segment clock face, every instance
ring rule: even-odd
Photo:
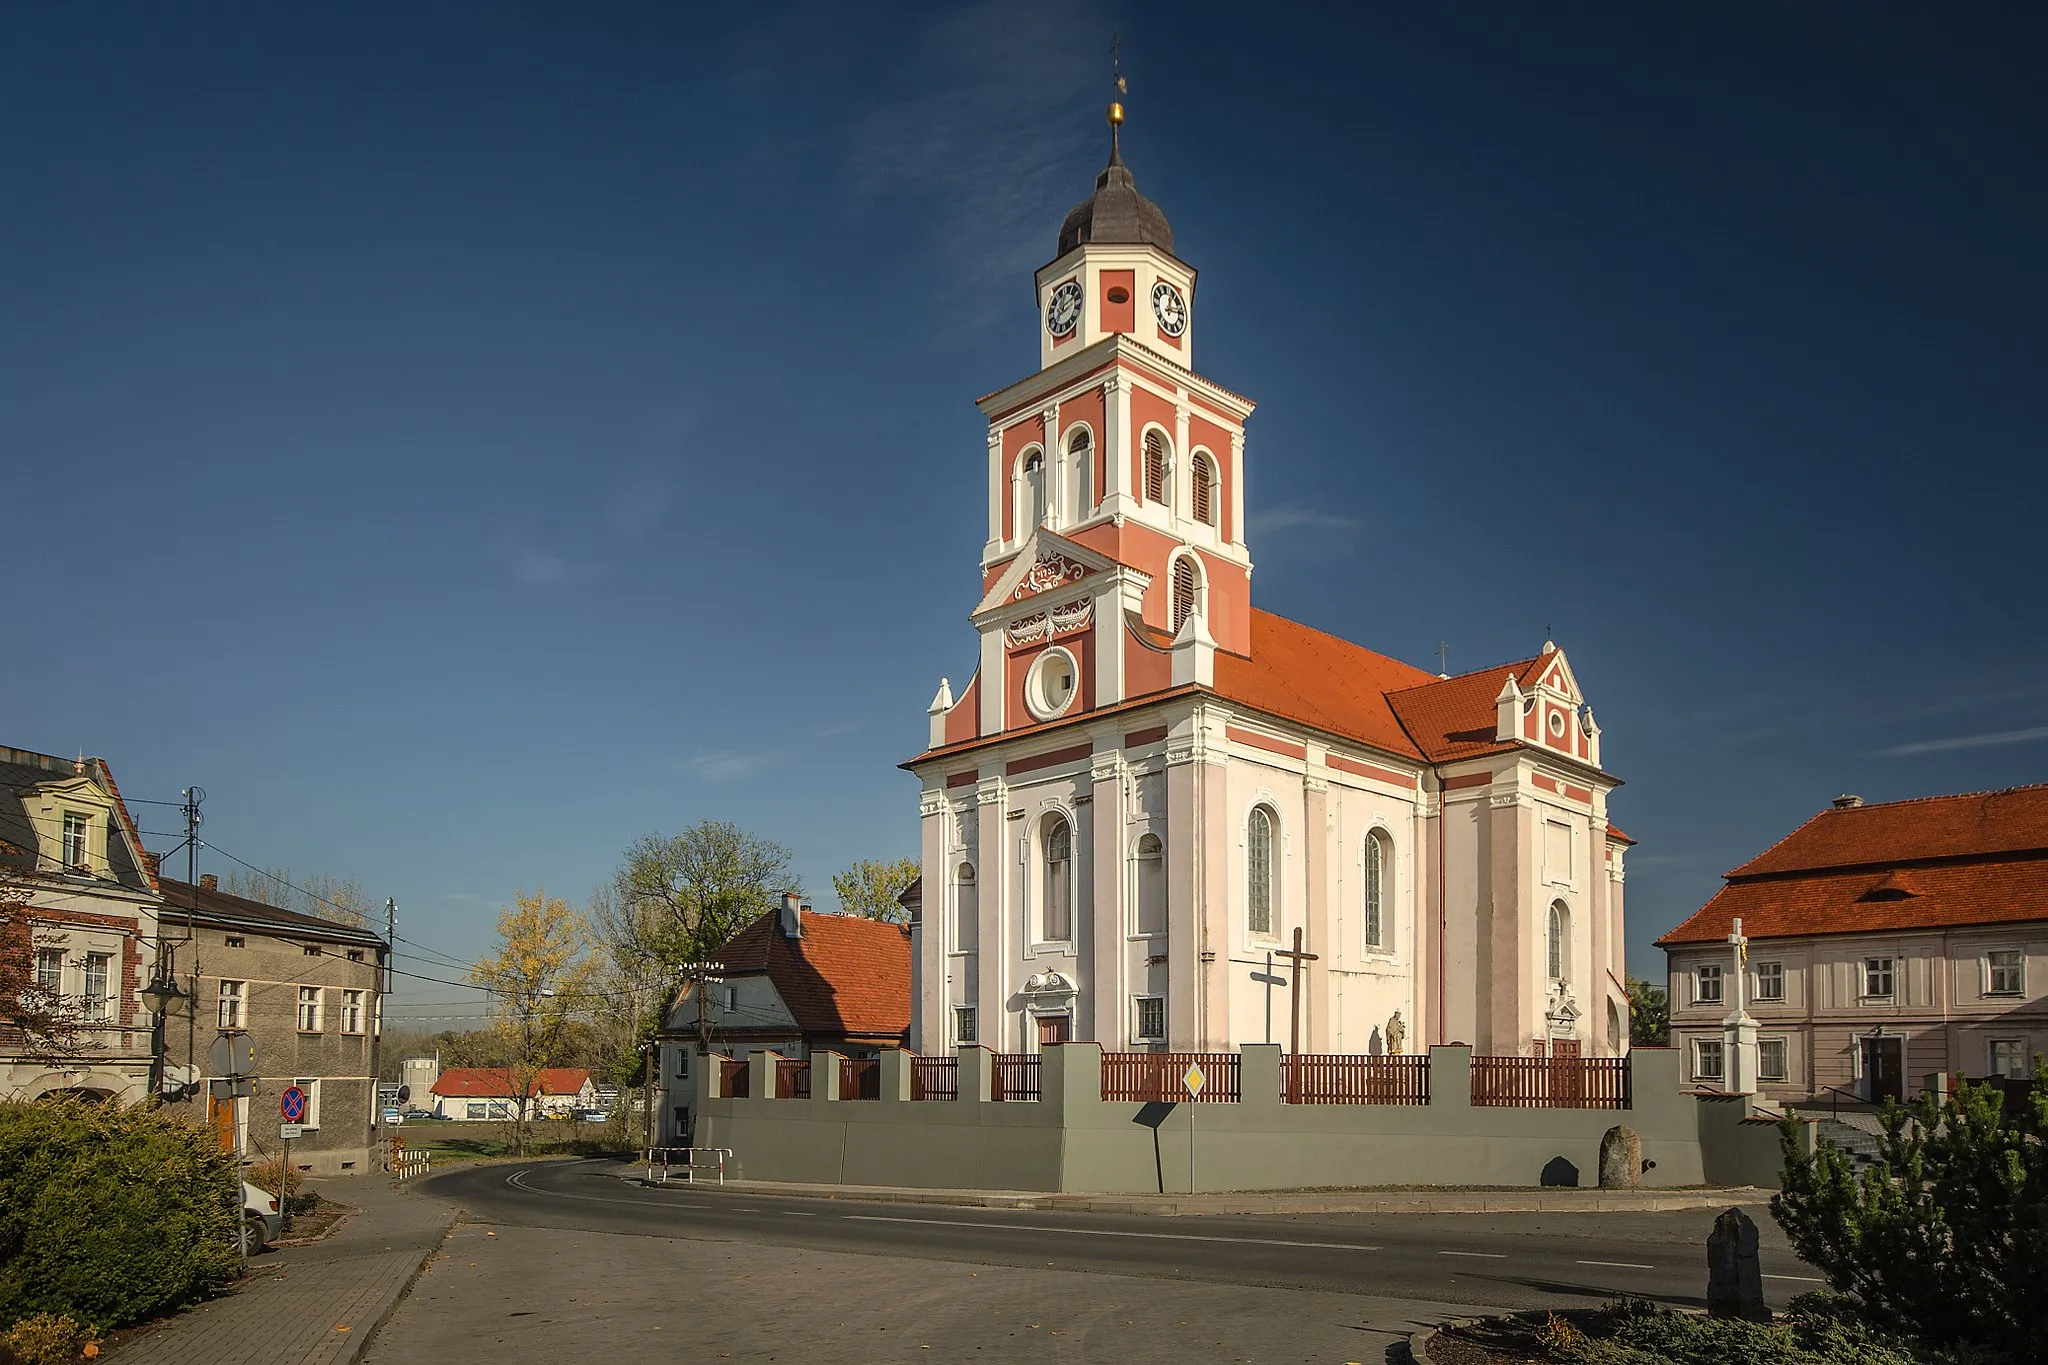
[[[1178,337],[1185,332],[1188,320],[1188,309],[1184,298],[1175,286],[1165,281],[1161,281],[1155,284],[1151,294],[1153,310],[1161,331],[1169,336]]]
[[[1073,333],[1079,321],[1082,304],[1082,289],[1077,281],[1069,280],[1057,286],[1048,299],[1045,318],[1047,330],[1053,337],[1064,337]]]

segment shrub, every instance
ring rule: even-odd
[[[302,1172],[285,1164],[281,1157],[272,1157],[254,1164],[248,1168],[245,1177],[248,1182],[273,1195],[280,1195],[280,1178],[285,1182],[283,1197],[288,1200],[298,1195],[302,1184]]]
[[[239,1190],[232,1156],[214,1149],[209,1134],[158,1111],[64,1100],[0,1104],[0,1324],[14,1324],[38,1314],[72,1317],[94,1333],[141,1321],[205,1297],[236,1275]]]
[[[2029,1360],[2048,1337],[2048,1067],[2042,1067],[2030,1098],[2005,1113],[1999,1088],[1962,1084],[1949,1103],[1929,1094],[1906,1106],[1886,1105],[1880,1164],[1857,1177],[1845,1155],[1825,1141],[1810,1158],[1797,1155],[1792,1122],[1783,1128],[1787,1158],[1782,1190],[1772,1201],[1772,1211],[1802,1258],[1822,1270],[1835,1290],[1847,1294],[1870,1323],[1932,1342]]]
[[[39,1313],[23,1319],[1,1336],[0,1341],[21,1365],[70,1365],[91,1340],[91,1335],[80,1323],[68,1316]]]
[[[1571,1365],[1810,1365],[1965,1365],[1957,1358],[1920,1354],[1908,1343],[1888,1339],[1824,1299],[1803,1295],[1778,1322],[1764,1324],[1681,1313],[1636,1301],[1610,1307],[1589,1322],[1590,1332],[1556,1345],[1545,1342],[1549,1358]]]

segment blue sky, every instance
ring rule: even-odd
[[[694,7],[475,5],[284,12],[275,6],[44,6],[0,19],[0,423],[18,648],[0,686],[6,744],[106,756],[131,797],[206,787],[209,839],[243,860],[352,876],[401,904],[400,934],[461,959],[485,945],[494,908],[521,887],[584,897],[637,834],[727,817],[786,842],[823,904],[836,866],[915,847],[915,786],[894,765],[920,747],[935,679],[971,672],[985,442],[972,400],[1035,367],[1031,274],[1101,163],[1107,38],[1121,26],[1130,86],[1126,156],[1200,275],[1202,370],[1260,402],[1247,449],[1256,601],[1414,663],[1471,668],[1533,653],[1549,629],[1567,650],[1603,725],[1617,821],[1639,839],[1628,886],[1633,968],[1661,967],[1649,941],[1711,895],[1719,876],[1845,790],[1879,800],[2048,779],[2048,648],[2042,633],[2048,106],[2037,68],[2048,26],[2038,8],[1733,7],[1675,15],[1626,6],[1443,5],[1360,14],[1202,6]],[[462,994],[413,982],[421,1015]],[[168,806],[139,806],[146,829],[173,830]]]

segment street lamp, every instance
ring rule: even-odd
[[[152,1013],[151,1095],[154,1102],[161,1102],[163,1090],[167,1013],[177,1002],[187,998],[187,994],[179,988],[174,977],[159,973],[140,993],[142,1001]],[[181,1098],[185,1088],[181,1083]]]

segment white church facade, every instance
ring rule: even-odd
[[[1379,1053],[1461,1041],[1484,1053],[1617,1055],[1628,1046],[1622,896],[1625,837],[1610,824],[1600,733],[1565,654],[1548,643],[1532,658],[1453,677],[1438,676],[1253,607],[1244,514],[1249,401],[1194,370],[1196,271],[1176,256],[1170,227],[1114,152],[1093,193],[1063,223],[1054,260],[1036,272],[1041,368],[979,401],[988,422],[986,535],[978,606],[979,667],[961,689],[943,682],[929,709],[929,749],[904,765],[920,779],[922,902],[914,935],[912,1047],[933,1054],[970,1042],[1013,1053],[1072,1038],[1119,1050],[1211,1051],[1290,1038],[1290,948],[1301,935],[1300,1048],[1311,1053]]]

